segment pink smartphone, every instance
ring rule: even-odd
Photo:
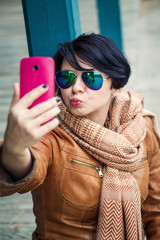
[[[55,78],[54,80],[55,65],[54,60],[50,57],[29,57],[21,60],[20,65],[20,98],[22,98],[25,94],[29,92],[33,89],[37,87],[42,84],[47,84],[49,87],[48,91],[44,93],[44,94],[34,101],[32,105],[28,108],[31,108],[36,105],[53,97],[54,97],[55,91]]]

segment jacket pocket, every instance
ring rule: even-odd
[[[95,172],[96,170],[100,178],[104,176],[103,175],[101,168],[97,166],[84,162],[71,158],[70,161],[72,163],[78,164],[81,165],[92,168],[93,170],[94,168]]]
[[[101,185],[101,179],[103,175],[102,172],[102,168],[101,164],[97,161],[89,159],[85,159],[78,156],[71,156],[69,153],[65,161],[61,171],[60,182],[60,191],[64,199],[70,203],[77,206],[78,207],[82,208],[98,206],[99,202]]]

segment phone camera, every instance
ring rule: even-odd
[[[39,68],[39,66],[38,65],[34,65],[33,68],[36,72]]]

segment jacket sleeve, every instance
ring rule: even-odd
[[[151,127],[148,132],[149,132],[147,136],[147,153],[149,161],[149,187],[148,196],[142,205],[142,215],[144,226],[145,232],[148,240],[160,240],[160,141],[158,137],[153,133],[153,128]]]
[[[47,135],[43,137],[42,137],[39,142],[36,143],[30,150],[32,158],[32,167],[29,173],[24,178],[17,181],[13,181],[12,177],[9,174],[3,167],[0,163],[0,196],[7,196],[17,192],[20,193],[24,193],[32,190],[40,185],[44,180],[46,176],[47,172],[48,165],[51,164],[52,160],[53,160],[52,153],[52,145]],[[0,157],[3,146],[3,143],[1,141],[0,153]]]

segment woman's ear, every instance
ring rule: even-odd
[[[115,96],[121,92],[122,92],[123,88],[116,89],[114,88],[112,92],[112,95]]]
[[[61,97],[61,92],[60,88],[56,86],[55,96],[57,96]]]

